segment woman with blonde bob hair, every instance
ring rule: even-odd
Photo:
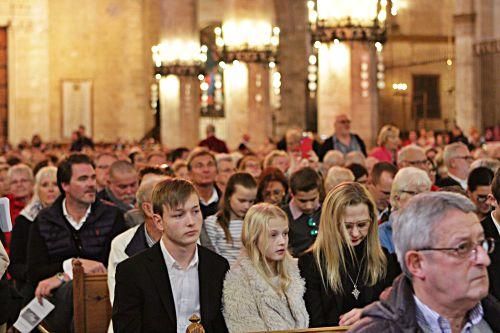
[[[242,332],[280,330],[303,328],[308,326],[308,317],[303,298],[305,287],[296,263],[288,252],[288,220],[285,212],[278,207],[267,203],[261,203],[251,207],[245,216],[242,233],[242,239],[243,249],[237,262],[232,266],[225,279],[223,291],[223,313],[229,332]]]
[[[310,315],[310,327],[345,325],[353,325],[360,317],[362,308],[376,300],[384,289],[391,285],[392,281],[399,273],[396,259],[383,250],[379,243],[376,205],[365,187],[356,182],[343,182],[329,192],[323,204],[318,235],[316,240],[309,251],[299,259],[299,268],[306,282],[305,304]]]
[[[397,165],[397,151],[400,144],[400,131],[397,127],[390,125],[386,125],[381,128],[377,138],[377,142],[378,146],[373,149],[368,156],[374,157],[381,162],[388,162]]]

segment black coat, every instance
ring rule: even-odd
[[[40,211],[30,229],[30,233],[27,252],[27,272],[28,280],[35,286],[42,280],[63,271],[63,263],[66,259],[75,258],[80,258],[98,261],[107,266],[112,238],[126,230],[123,218],[123,214],[115,207],[96,201],[92,204],[90,213],[80,230],[76,231],[69,223],[64,216],[62,206],[63,196],[60,196],[51,206]]]
[[[336,149],[334,146],[333,141],[333,136],[329,136],[323,143],[319,149],[319,154],[318,154],[321,161],[328,151]],[[361,150],[361,151],[366,158],[367,155],[366,146],[363,140],[356,134],[352,134],[351,132],[351,140],[356,140]]]
[[[457,181],[450,177],[445,177],[447,178],[443,178],[436,181],[436,186],[441,187],[455,186],[459,186],[461,187],[460,183],[457,182]]]
[[[167,268],[159,242],[152,247],[117,265],[115,295],[113,306],[113,327],[115,333],[128,332],[145,332],[149,333],[160,332],[177,332],[175,305]],[[222,257],[201,246],[198,246],[198,256],[199,260],[198,267],[199,276],[200,308],[201,321],[206,333],[222,333],[227,332],[221,309],[222,290],[224,277],[229,268],[228,262]]]
[[[485,237],[489,238],[490,237],[496,241],[495,245],[496,245],[494,252],[490,254],[491,263],[488,268],[488,272],[490,285],[490,293],[498,299],[500,300],[500,235],[490,214],[481,221],[481,223],[485,233]]]
[[[331,288],[326,288],[321,278],[321,275],[312,252],[308,252],[299,258],[299,268],[302,276],[305,280],[306,284],[306,291],[304,297],[306,307],[310,317],[309,327],[316,327],[335,326],[339,325],[339,316],[355,308],[361,308],[379,299],[379,295],[388,287],[391,285],[394,279],[401,271],[396,258],[383,249],[388,259],[387,273],[386,277],[373,286],[362,286],[358,281],[358,289],[361,292],[357,301],[351,293],[353,286],[346,275],[342,274],[342,284],[345,290],[343,294],[336,294]],[[355,279],[355,275],[351,278]]]
[[[12,232],[10,251],[10,263],[8,268],[10,274],[15,281],[17,288],[27,282],[27,250],[30,228],[33,222],[29,220],[23,215],[19,215],[16,219]]]

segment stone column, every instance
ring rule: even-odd
[[[352,120],[352,130],[363,138],[368,145],[372,144],[377,134],[378,118],[378,92],[376,86],[376,70],[375,47],[370,44],[362,42],[351,42],[323,44],[320,47],[318,57],[318,95],[317,99],[318,107],[318,135],[331,135],[333,131],[333,124],[336,116],[343,113],[348,114]],[[363,80],[361,76],[362,70],[369,76]]]
[[[470,126],[480,126],[480,116],[476,104],[475,83],[476,79],[474,74],[475,70],[474,49],[473,49],[475,38],[475,25],[476,17],[473,0],[456,0],[456,10],[454,18],[455,28],[455,46],[456,82],[455,98],[456,114],[455,121],[467,134]]]
[[[199,82],[196,76],[168,76],[160,80],[161,137],[162,143],[171,148],[182,146],[193,147],[199,142]],[[174,61],[190,61],[195,58],[200,46],[197,22],[197,0],[162,0],[160,8],[162,15],[160,37],[160,42],[168,46],[169,52],[168,56]]]
[[[250,134],[253,145],[263,143],[271,134],[272,115],[269,98],[269,68],[267,64],[255,63],[245,63],[241,61],[236,61],[232,64],[227,64],[224,74],[226,139],[230,147],[236,146],[241,140],[243,134]],[[245,47],[244,43],[249,41],[250,47],[257,47],[265,42],[265,36],[266,28],[272,29],[274,21],[274,9],[272,1],[260,0],[227,0],[222,28],[226,46]]]
[[[277,25],[281,28],[280,39],[279,68],[282,78],[281,97],[281,110],[276,113],[277,129],[276,134],[280,137],[284,135],[289,126],[298,126],[305,129],[306,121],[305,109],[307,95],[306,91],[307,79],[308,53],[310,46],[310,41],[307,23],[307,12],[306,1],[275,0]]]

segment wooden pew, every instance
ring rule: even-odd
[[[329,327],[311,328],[304,329],[286,330],[275,331],[265,332],[252,332],[255,333],[307,333],[332,333],[347,332],[350,327],[348,326],[337,326],[333,327]]]
[[[73,264],[73,291],[74,323],[75,333],[106,333],[111,319],[111,307],[107,282],[107,274],[85,274],[80,261],[75,260]]]

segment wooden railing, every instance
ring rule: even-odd
[[[347,332],[350,327],[348,326],[336,326],[334,327],[327,327],[313,328],[301,329],[289,330],[285,330],[266,332],[252,332],[255,333],[307,333],[329,333],[336,332],[334,333],[343,332]]]

